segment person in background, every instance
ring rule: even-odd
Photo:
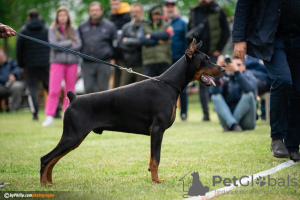
[[[141,46],[140,41],[137,36],[137,32],[141,26],[141,25],[146,22],[143,20],[144,12],[143,7],[141,4],[135,3],[131,5],[131,16],[132,20],[124,25],[122,29],[122,33],[120,38],[119,41],[119,46],[122,51],[124,66],[127,68],[132,68],[134,72],[142,73],[142,63]],[[131,73],[127,73],[127,72],[121,74],[121,80],[120,85],[122,86],[135,82],[142,80],[142,77],[138,75]]]
[[[13,36],[17,35],[15,33],[16,31],[10,27],[6,25],[0,23],[0,38],[7,38]]]
[[[256,78],[257,82],[257,90],[256,94],[259,96],[263,95],[265,93],[270,91],[271,84],[271,80],[268,75],[265,67],[263,64],[262,60],[246,55],[245,58],[244,64],[246,65],[246,69],[251,71]],[[266,119],[265,112],[265,100],[261,100],[261,119],[264,120]]]
[[[32,102],[31,111],[33,115],[33,120],[38,120],[39,102],[38,96],[39,84],[40,79],[43,84],[44,89],[48,91],[49,77],[49,55],[50,49],[46,46],[24,38],[18,36],[16,46],[16,54],[18,63],[20,67],[24,68],[26,84],[29,90],[30,95],[29,100],[30,106]],[[36,9],[33,9],[29,11],[27,18],[28,19],[26,25],[21,28],[20,33],[26,35],[48,42],[48,30]]]
[[[224,56],[220,55],[217,61],[217,65],[224,66],[227,72],[227,76],[221,78],[217,78],[217,87],[211,87],[212,96],[211,97],[213,102],[214,108],[217,113],[220,122],[223,128],[223,132],[232,131],[238,132],[245,130],[251,130],[255,128],[256,124],[256,107],[255,96],[254,96],[256,88],[256,79],[250,71],[246,70],[246,67],[241,59],[235,56],[228,65],[224,60]]]
[[[131,17],[130,13],[131,9],[129,4],[126,2],[122,2],[122,0],[110,0],[110,5],[111,11],[109,15],[108,19],[116,25],[117,29],[118,36],[118,40],[119,40],[122,34],[122,27],[127,23],[131,21]],[[115,63],[121,67],[124,63],[124,58],[122,53],[122,49],[118,46],[116,44],[115,49],[115,55],[114,53]],[[123,74],[122,71],[123,70],[113,69],[114,73],[114,88],[118,87],[120,86],[121,76]]]
[[[150,21],[142,25],[138,32],[138,36],[142,45],[142,53],[143,69],[143,73],[148,76],[153,77],[161,75],[163,73],[170,67],[172,54],[170,41],[173,34],[172,26],[166,24],[166,23],[162,18],[163,11],[160,5],[156,4],[149,9],[149,15]]]
[[[53,125],[56,109],[59,101],[62,79],[65,82],[63,104],[63,110],[65,110],[68,104],[67,93],[69,90],[75,92],[75,86],[77,79],[77,74],[78,60],[75,55],[64,52],[51,48],[50,51],[50,69],[49,88],[49,92],[47,100],[45,112],[46,114],[46,118],[42,125],[43,126],[49,126]],[[69,13],[65,6],[62,6],[57,9],[55,20],[49,29],[48,35],[48,39],[50,43],[77,51],[81,48],[81,40],[78,31],[73,28]]]
[[[191,9],[190,14],[190,18],[188,28],[187,38],[190,40],[194,38],[199,42],[200,40],[204,42],[200,50],[210,56],[211,61],[215,63],[217,60],[217,58],[221,53],[225,46],[230,35],[230,33],[226,15],[225,13],[215,1],[211,0],[199,0],[199,5]],[[200,88],[199,89],[200,101],[202,106],[203,112],[203,121],[210,121],[209,114],[208,103],[209,97],[208,90],[203,84],[199,84]]]
[[[187,32],[187,23],[181,18],[177,12],[176,0],[165,0],[164,3],[165,16],[164,16],[167,23],[172,26],[173,30],[172,42],[171,46],[172,50],[172,64],[173,64],[183,56],[187,48],[187,42],[185,36]],[[187,110],[188,98],[187,91],[185,88],[182,93],[180,95],[180,114],[181,120],[185,121],[187,118]]]
[[[300,100],[300,69],[299,65],[300,49],[300,23],[299,0],[288,0],[284,1],[280,0],[267,1],[259,0],[255,1],[249,0],[237,0],[232,34],[235,45],[235,52],[241,59],[245,59],[246,54],[263,60],[268,74],[272,81],[270,93],[270,122],[271,130],[270,134],[271,140],[270,148],[274,157],[281,158],[289,158],[295,161],[300,161],[299,145],[300,143],[300,127],[299,118],[300,108],[299,104]]]
[[[90,18],[79,26],[79,32],[81,37],[82,45],[81,52],[87,55],[109,62],[114,62],[112,59],[114,54],[113,41],[117,39],[117,29],[115,25],[111,22],[103,18],[103,11],[102,7],[100,3],[94,0],[89,6],[89,14]],[[101,64],[84,59],[81,67],[84,83],[85,93],[90,93],[108,90],[109,86],[109,80],[111,72],[111,68],[105,64]]]
[[[16,61],[10,60],[7,57],[7,56],[3,50],[0,50],[0,96],[3,97],[9,97],[9,107],[10,111],[15,112],[17,111],[22,101],[22,96],[24,89],[24,85],[22,81],[20,81],[21,74],[21,70]]]

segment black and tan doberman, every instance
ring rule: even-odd
[[[202,43],[196,44],[195,38],[186,51],[185,55],[168,69],[166,72],[156,78],[156,80],[150,79],[136,83],[110,90],[76,97],[75,94],[69,91],[68,96],[70,103],[65,112],[63,123],[63,133],[61,139],[56,147],[46,155],[41,157],[40,184],[52,184],[52,171],[54,166],[61,158],[72,150],[78,147],[87,135],[92,131],[100,135],[104,130],[115,131],[139,134],[150,136],[150,152],[149,171],[151,171],[151,178],[153,182],[158,183],[163,182],[158,177],[158,168],[160,161],[161,147],[164,131],[172,125],[175,119],[176,105],[178,97],[189,82],[196,80],[208,87],[214,84],[212,77],[223,76],[225,69],[211,62],[206,54],[199,51]]]

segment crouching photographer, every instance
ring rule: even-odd
[[[226,75],[216,80],[217,87],[211,87],[212,99],[214,106],[214,108],[217,113],[220,123],[223,128],[223,132],[233,131],[238,132],[245,130],[250,130],[255,128],[256,124],[256,104],[254,95],[256,87],[256,79],[252,73],[246,69],[246,67],[241,59],[237,57],[229,58],[231,57],[225,57],[221,55],[218,57],[217,64],[226,68]]]

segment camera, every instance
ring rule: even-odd
[[[231,63],[231,56],[227,54],[227,55],[224,56],[224,59],[227,64]]]

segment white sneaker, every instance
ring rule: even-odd
[[[54,118],[51,116],[47,116],[45,120],[42,124],[43,127],[50,126],[52,126],[54,123]]]

